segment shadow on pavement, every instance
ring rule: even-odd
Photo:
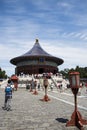
[[[68,120],[69,119],[60,118],[56,118],[57,121],[62,123],[66,123]]]

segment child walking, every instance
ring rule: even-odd
[[[11,80],[8,80],[8,83],[6,87],[5,88],[5,98],[4,107],[2,107],[3,109],[8,111],[11,110],[11,105],[12,93]]]

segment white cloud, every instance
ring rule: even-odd
[[[60,46],[62,47],[52,45],[50,46],[45,47],[45,48],[47,51],[48,52],[53,55],[57,57],[62,58],[64,61],[64,65],[61,65],[62,70],[63,68],[67,68],[69,65],[69,67],[73,67],[74,65],[74,67],[78,65],[81,66],[86,66],[87,64],[87,60],[86,62],[87,57],[87,55],[86,57],[87,52],[86,48],[76,47],[71,47],[66,45]],[[59,67],[60,69],[60,66]]]
[[[10,59],[23,54],[25,53],[33,47],[36,38],[39,38],[42,48],[46,50],[46,51],[54,56],[64,59],[64,64],[58,67],[65,68],[72,67],[78,65],[83,66],[87,66],[87,60],[86,62],[87,56],[86,57],[87,39],[87,18],[86,16],[87,8],[83,8],[87,5],[85,2],[78,3],[80,5],[78,6],[77,6],[77,2],[75,0],[73,1],[67,1],[69,0],[64,1],[48,0],[40,0],[36,1],[34,0],[30,1],[24,0],[26,1],[16,0],[6,0],[8,1],[4,1],[7,7],[3,9],[4,15],[0,12],[0,63],[0,67],[4,68],[7,72],[9,74],[15,73],[14,72],[14,68],[16,67],[9,63]]]

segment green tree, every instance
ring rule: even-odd
[[[6,79],[8,76],[6,74],[5,70],[2,70],[0,67],[0,78]]]
[[[68,68],[60,71],[58,72],[62,73],[62,74],[65,78],[69,78],[69,73],[73,71],[76,71],[80,73],[80,78],[87,78],[87,67],[81,68],[83,67],[76,66],[75,70],[74,68],[68,69]]]

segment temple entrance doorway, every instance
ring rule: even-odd
[[[45,73],[44,72],[44,68],[39,68],[39,74]]]

